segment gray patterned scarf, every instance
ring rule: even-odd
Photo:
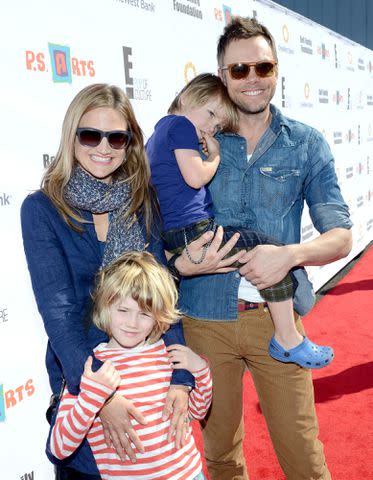
[[[131,224],[134,216],[124,219],[123,215],[129,206],[130,202],[130,187],[128,183],[119,181],[107,184],[93,177],[86,172],[78,165],[73,171],[72,175],[64,190],[64,197],[67,203],[72,207],[88,211],[94,214],[110,212],[109,219],[109,226],[105,248],[101,267],[108,265],[118,257],[125,251],[143,251],[145,248],[145,242],[143,233],[137,219]]]

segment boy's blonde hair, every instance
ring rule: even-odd
[[[114,262],[98,273],[95,291],[92,296],[94,301],[93,322],[99,328],[111,336],[110,325],[111,321],[110,312],[110,306],[121,298],[132,297],[138,304],[140,309],[151,314],[156,321],[152,331],[147,340],[150,344],[156,342],[172,323],[176,322],[180,314],[176,307],[178,296],[176,287],[172,277],[166,269],[156,261],[153,255],[147,252],[126,252]]]
[[[168,109],[168,114],[174,114],[181,110],[183,101],[187,103],[188,106],[193,108],[203,106],[212,98],[218,98],[221,102],[226,114],[226,121],[222,128],[223,131],[237,132],[238,126],[238,118],[236,108],[229,96],[226,88],[221,79],[216,75],[209,73],[204,73],[195,77],[186,85],[184,87],[175,98]]]

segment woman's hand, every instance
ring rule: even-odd
[[[176,259],[175,266],[182,276],[188,276],[212,273],[223,273],[236,270],[236,268],[231,266],[234,262],[242,257],[246,252],[244,249],[234,255],[225,259],[224,258],[235,245],[239,238],[239,233],[235,234],[224,246],[220,248],[223,238],[223,229],[220,225],[217,229],[215,236],[213,231],[209,231],[205,233],[198,239],[192,242],[188,246],[188,250],[192,258],[201,258],[204,245],[213,239],[206,252],[204,260],[199,264],[195,264],[189,261],[185,248],[180,256]]]
[[[169,359],[172,364],[172,368],[177,369],[185,369],[192,373],[204,369],[207,365],[206,361],[192,350],[188,347],[184,345],[175,344],[167,346],[168,355]]]
[[[169,431],[167,439],[170,443],[172,440],[175,434],[175,446],[177,449],[181,447],[185,444],[185,440],[189,425],[188,418],[188,411],[189,389],[188,387],[181,385],[170,385],[166,399],[166,403],[162,415],[162,420],[167,420],[170,416],[172,414]]]
[[[126,461],[126,453],[132,462],[136,463],[136,456],[134,450],[131,445],[131,441],[137,449],[144,454],[144,447],[132,425],[131,418],[132,416],[139,424],[146,425],[147,421],[138,409],[134,407],[133,403],[121,395],[116,394],[111,401],[100,410],[99,415],[102,422],[106,444],[114,447],[118,455],[122,461]]]
[[[121,378],[119,373],[114,366],[110,360],[106,360],[100,368],[96,372],[92,371],[92,356],[89,356],[85,363],[83,375],[90,379],[102,384],[114,390],[119,386]]]

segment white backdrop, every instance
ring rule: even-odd
[[[255,16],[271,30],[277,40],[280,65],[279,81],[274,103],[288,115],[316,127],[325,135],[335,156],[339,182],[352,213],[354,242],[353,252],[348,258],[327,266],[310,268],[309,272],[317,290],[373,239],[373,52],[269,1],[261,0],[198,0],[19,0],[2,4],[0,19],[1,82],[0,97],[1,113],[0,240],[1,262],[0,291],[0,478],[23,480],[49,480],[53,472],[44,454],[47,426],[44,415],[50,393],[44,363],[46,340],[42,323],[36,309],[22,247],[19,217],[20,205],[26,194],[38,187],[44,169],[57,150],[63,116],[73,96],[86,85],[96,82],[107,82],[119,85],[127,91],[146,136],[150,134],[155,123],[165,112],[176,92],[197,73],[216,70],[215,54],[217,39],[231,15]],[[305,211],[302,226],[303,241],[317,235]]]

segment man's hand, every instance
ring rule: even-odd
[[[189,427],[188,416],[188,410],[189,388],[182,385],[170,385],[166,399],[166,403],[162,415],[162,419],[165,420],[169,418],[172,413],[169,431],[167,439],[170,443],[172,440],[175,434],[175,447],[178,449],[184,445],[187,432]]]
[[[235,245],[240,236],[237,232],[224,246],[220,248],[223,237],[223,228],[219,226],[214,237],[214,231],[209,231],[205,233],[198,239],[192,242],[188,246],[189,254],[194,258],[200,258],[203,250],[204,245],[213,239],[207,250],[204,260],[199,264],[195,264],[191,263],[184,249],[182,253],[175,262],[175,266],[182,276],[188,276],[212,273],[226,273],[237,269],[229,266],[244,255],[245,249],[232,256],[225,259],[224,258]]]
[[[106,444],[109,446],[113,445],[118,455],[122,461],[126,461],[126,453],[134,464],[136,461],[136,457],[131,441],[142,454],[144,451],[144,447],[132,425],[131,418],[132,416],[139,424],[146,425],[147,421],[138,409],[131,402],[121,395],[115,395],[111,401],[100,410],[99,415],[102,422]]]
[[[284,278],[294,265],[292,245],[281,246],[267,245],[260,245],[247,252],[240,258],[240,262],[245,263],[239,270],[240,274],[243,276],[260,290],[276,284]]]

